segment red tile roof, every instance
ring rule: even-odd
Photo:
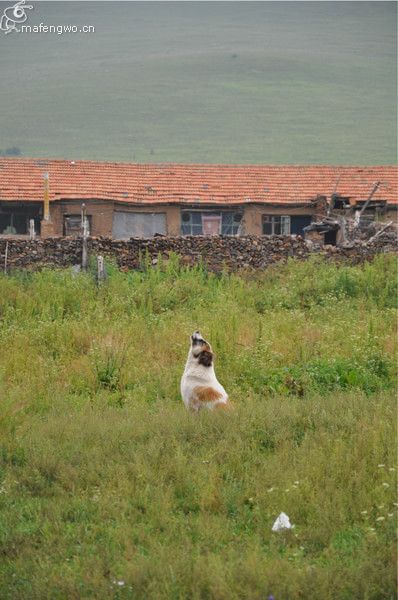
[[[366,199],[376,181],[384,182],[373,198],[386,200],[392,204],[397,204],[397,166],[332,166],[314,165],[292,166],[189,164],[139,164],[18,158],[0,158],[0,200],[15,201],[37,201],[43,199],[43,173],[50,172],[50,200],[95,199],[148,204],[167,203],[237,204],[250,202],[283,204],[306,203],[314,199],[318,194],[330,196],[333,191],[351,198],[352,203]]]

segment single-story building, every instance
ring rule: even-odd
[[[90,234],[94,236],[111,236],[117,239],[133,237],[149,237],[156,234],[171,235],[245,235],[300,234],[314,220],[318,211],[333,202],[334,207],[361,207],[368,198],[376,182],[381,182],[366,209],[381,220],[397,218],[397,166],[333,166],[313,165],[294,166],[187,164],[139,164],[23,158],[0,158],[0,235],[28,235],[33,224],[37,236],[80,235],[82,205],[85,205]]]

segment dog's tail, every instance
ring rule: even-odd
[[[214,409],[218,410],[229,411],[235,410],[234,409],[234,407],[232,403],[228,400],[227,402],[220,402],[215,405]]]

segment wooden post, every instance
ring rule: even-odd
[[[389,227],[393,224],[393,221],[389,221],[385,226],[381,228],[378,232],[367,241],[366,244],[372,243],[375,240]]]
[[[341,234],[341,239],[340,244],[345,244],[347,241],[347,222],[345,218],[346,217],[339,217],[340,230]]]
[[[381,182],[379,181],[377,181],[374,186],[369,196],[364,204],[361,209],[359,213],[360,217],[362,214],[366,209],[373,196],[381,184]]]
[[[8,254],[8,249],[9,243],[10,242],[6,241],[5,251],[4,266],[4,274],[7,274],[7,270]]]
[[[97,257],[97,282],[99,286],[104,280],[105,280],[106,276],[104,260],[103,256],[99,255]]]
[[[86,207],[84,203],[82,205],[81,217],[82,216],[81,224],[82,228],[82,269],[87,271],[88,263],[88,255],[87,240],[89,232],[88,229],[88,220],[86,214]]]

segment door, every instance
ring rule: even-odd
[[[112,234],[114,239],[129,239],[130,237],[145,238],[152,237],[156,234],[166,234],[166,213],[149,213],[119,212],[115,212],[113,218],[113,229]]]
[[[329,231],[325,232],[324,237],[324,244],[327,245],[336,245],[337,233],[336,229],[331,231]]]
[[[291,229],[290,233],[292,234],[304,236],[304,232],[303,231],[304,227],[309,226],[312,221],[312,217],[309,215],[299,215],[297,216],[291,216]]]

